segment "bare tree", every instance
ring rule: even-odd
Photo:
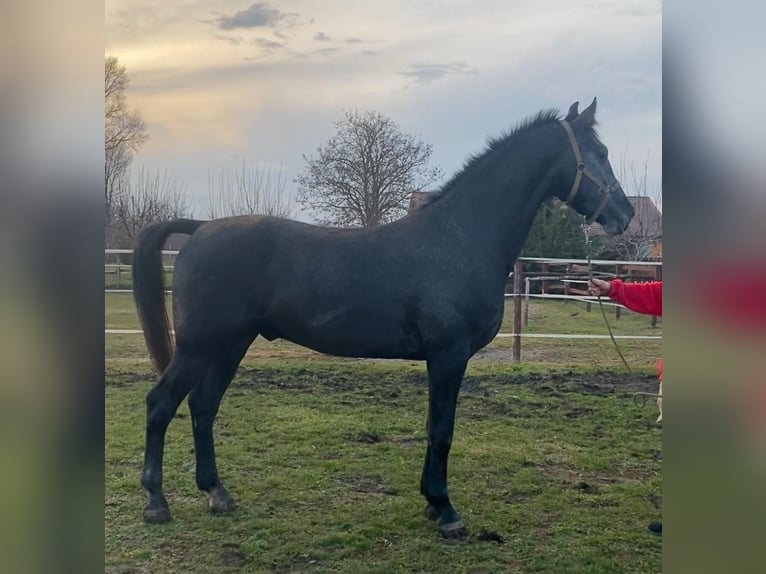
[[[432,147],[413,136],[401,133],[397,124],[381,113],[369,112],[346,112],[343,118],[335,123],[337,133],[318,149],[318,158],[303,156],[308,164],[304,173],[297,178],[298,190],[297,202],[317,212],[321,223],[346,227],[373,227],[405,215],[412,192],[425,190],[441,177],[441,169],[428,167]]]
[[[107,224],[113,219],[115,206],[120,201],[119,194],[125,190],[129,170],[133,155],[149,138],[145,124],[138,111],[128,109],[125,93],[130,82],[124,65],[120,65],[116,57],[105,57],[105,216]]]
[[[185,217],[189,212],[189,202],[183,186],[173,174],[168,172],[152,172],[141,166],[133,179],[126,179],[116,196],[113,208],[113,219],[107,227],[108,243],[123,248],[132,247],[136,237],[142,228],[151,223]]]
[[[617,175],[622,184],[627,196],[632,197],[636,213],[628,228],[623,234],[604,241],[601,255],[625,260],[636,261],[648,259],[651,255],[652,249],[662,238],[662,219],[660,210],[662,203],[662,190],[661,185],[651,187],[648,177],[649,158],[645,160],[643,165],[639,168],[632,162],[628,162],[625,153],[617,168]]]
[[[209,173],[208,180],[209,202],[207,212],[208,217],[212,219],[225,216],[257,214],[288,218],[293,212],[291,198],[286,191],[286,183],[281,165],[276,177],[272,177],[271,166],[265,169],[257,165],[251,170],[243,162],[240,170],[232,172],[224,169],[214,175]]]

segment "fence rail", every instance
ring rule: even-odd
[[[521,362],[521,342],[522,338],[599,340],[610,338],[608,334],[524,333],[522,327],[528,325],[530,298],[570,300],[586,303],[586,311],[591,311],[591,303],[599,298],[588,295],[586,290],[575,287],[586,282],[588,274],[601,277],[621,276],[628,279],[661,280],[662,261],[628,261],[527,257],[522,257],[516,261],[513,272],[509,276],[514,290],[505,293],[505,297],[514,303],[513,333],[497,333],[497,338],[513,338],[512,357],[515,362]],[[105,273],[116,274],[116,288],[105,288],[105,293],[132,293],[132,289],[121,288],[121,276],[124,271],[130,276],[130,264],[118,261],[114,263],[105,263]],[[162,250],[166,263],[163,267],[166,273],[173,273],[172,259],[179,254],[179,250]],[[663,335],[616,335],[614,339],[629,340],[661,340]],[[125,335],[142,334],[141,329],[105,329],[105,334]],[[134,251],[130,249],[105,249],[105,256],[131,255]],[[610,301],[602,301],[602,305],[612,307],[618,320],[623,306]],[[541,266],[540,272],[524,275],[524,263]],[[532,292],[532,285],[535,281],[541,283],[541,293]],[[594,270],[597,266],[611,268],[615,272]],[[551,267],[567,267],[563,272],[552,271]],[[652,317],[652,326],[656,326],[656,317]],[[173,293],[168,288],[165,293]],[[557,289],[560,293],[550,293]]]
[[[558,334],[536,333],[523,333],[519,334],[513,333],[498,333],[495,338],[507,338],[514,337],[533,338],[556,339],[592,339],[596,340],[605,339],[610,339],[609,335],[583,334]],[[636,335],[615,335],[613,338],[623,340],[655,340],[662,339],[662,336]],[[132,335],[142,334],[144,332],[139,329],[105,329],[105,334]],[[176,333],[172,330],[170,330],[171,335]]]

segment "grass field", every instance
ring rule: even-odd
[[[424,502],[418,491],[425,444],[426,383],[424,365],[415,362],[335,359],[282,342],[255,342],[223,401],[215,427],[220,475],[240,506],[231,516],[210,516],[194,482],[194,459],[188,410],[184,403],[169,430],[165,460],[165,485],[174,519],[169,525],[146,527],[140,519],[145,498],[139,484],[143,448],[144,396],[155,380],[140,335],[106,335],[105,571],[112,573],[165,572],[451,572],[652,573],[661,571],[661,541],[645,533],[646,523],[659,517],[661,501],[661,428],[654,424],[657,409],[633,405],[632,391],[656,391],[655,365],[662,348],[659,341],[619,342],[633,371],[626,373],[609,341],[524,340],[523,365],[510,363],[510,339],[497,339],[471,362],[460,396],[450,467],[451,498],[472,534],[466,542],[445,543],[422,513]],[[597,306],[588,314],[579,303],[538,302],[531,307],[528,332],[606,333]],[[138,328],[129,295],[107,295],[106,328]],[[619,320],[609,317],[616,334],[661,334],[661,328],[651,329],[648,318],[627,313]],[[511,312],[503,329],[510,332]]]

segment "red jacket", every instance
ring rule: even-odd
[[[611,288],[609,294],[609,298],[623,305],[629,309],[638,313],[658,316],[662,316],[662,282],[625,283],[619,279],[615,279],[611,281]]]
[[[662,316],[662,281],[635,283],[625,283],[619,279],[615,279],[611,281],[611,288],[609,294],[610,299],[623,305],[634,312],[651,315]],[[662,359],[659,360],[659,377],[662,381]]]

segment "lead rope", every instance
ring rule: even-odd
[[[629,372],[632,372],[617,343],[612,332],[600,295],[597,295],[599,306],[605,323],[611,339],[618,354],[624,365]],[[593,270],[591,256],[591,241],[589,233],[589,226],[584,223],[583,228],[585,236],[586,252],[589,276],[589,281],[593,279]],[[637,392],[633,394],[633,400],[635,404],[642,408],[645,406],[647,398],[658,398],[661,396],[657,393]]]
[[[627,362],[614,336],[604,308],[600,294],[598,294],[597,298],[600,310],[612,342],[622,362],[627,370],[631,371],[630,367]],[[591,242],[589,230],[589,225],[584,223],[583,227],[585,238],[586,253],[588,266],[589,278],[589,284],[593,277],[593,270],[591,254]]]

